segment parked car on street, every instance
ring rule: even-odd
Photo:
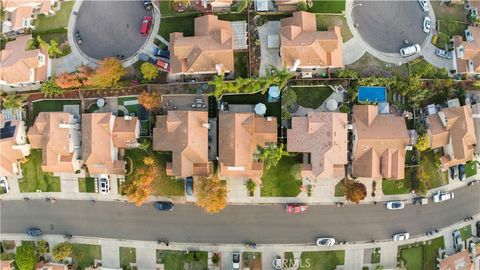
[[[232,268],[235,270],[241,269],[240,268],[240,253],[238,252],[234,252],[232,255]]]
[[[456,230],[452,232],[453,244],[455,250],[458,251],[464,250],[463,249],[463,241],[461,237],[461,234],[459,230]]]
[[[155,203],[155,207],[160,211],[173,211],[174,209],[175,208],[173,203],[168,201],[158,201],[156,202]]]
[[[169,63],[160,59],[158,59],[156,65],[160,68],[164,70],[169,72],[170,71],[170,67]]]
[[[153,6],[152,1],[150,0],[144,0],[143,3],[144,8],[147,10],[151,10]]]
[[[430,17],[426,16],[425,18],[424,16],[423,25],[423,31],[428,34],[429,32],[430,34],[431,26],[431,21]]]
[[[393,235],[393,240],[396,241],[401,241],[408,240],[410,235],[409,234],[408,232],[403,232],[405,233],[400,233]]]
[[[435,52],[436,55],[443,58],[450,59],[451,57],[450,53],[445,50],[441,49],[436,49]]]
[[[193,188],[193,178],[191,177],[187,177],[185,180],[185,190],[187,195],[192,196],[193,196],[194,191]]]
[[[465,168],[465,164],[459,164],[458,167],[459,175],[459,179],[460,181],[464,181],[466,179]]]
[[[390,201],[386,203],[386,205],[387,209],[392,210],[397,210],[404,209],[405,205],[404,202],[400,201]]]
[[[7,179],[5,178],[7,177],[1,176],[0,179],[0,194],[4,193],[8,193],[10,190]]]
[[[107,174],[101,174],[99,180],[99,189],[101,194],[109,194],[110,191],[109,178]]]
[[[417,53],[421,50],[420,45],[416,44],[400,49],[400,53],[402,57],[407,57],[413,55]]]
[[[38,228],[34,228],[36,227],[28,229],[26,233],[28,233],[26,234],[33,237],[37,237],[42,235],[42,231]]]
[[[320,237],[316,239],[316,242],[317,246],[331,246],[335,245],[335,238],[327,237]]]
[[[140,33],[143,35],[148,35],[150,30],[150,26],[152,21],[152,17],[150,16],[144,16],[141,24]]]
[[[424,12],[428,12],[429,10],[428,4],[427,0],[418,0],[419,3],[421,7]]]
[[[433,195],[433,202],[435,203],[442,202],[447,200],[454,199],[454,193],[452,192],[446,192],[438,191],[437,193]]]
[[[287,213],[296,214],[304,212],[308,209],[308,205],[304,204],[286,204],[285,207]]]

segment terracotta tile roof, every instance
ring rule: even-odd
[[[208,124],[208,112],[200,111],[168,111],[168,115],[163,115],[157,116],[156,126],[153,130],[153,149],[159,151],[172,151],[172,172],[176,177],[201,176],[207,176],[209,172],[208,151],[208,128],[203,125]]]
[[[23,6],[27,6],[40,7],[39,13],[48,13],[51,9],[50,10],[51,4],[50,6],[51,1],[49,0],[2,0],[3,9],[13,10],[19,7]]]
[[[40,112],[36,119],[34,125],[28,130],[28,137],[33,149],[42,149],[42,170],[47,172],[72,173],[79,169],[79,163],[78,163],[80,140],[81,135],[80,130],[80,126],[77,120],[70,114],[66,112]]]
[[[14,268],[12,266],[14,261],[12,260],[7,261],[3,260],[0,260],[0,270],[13,270]]]
[[[206,15],[201,17],[195,18],[195,36],[191,37],[184,37],[183,33],[175,32],[170,34],[171,56],[171,74],[211,73],[217,73],[216,64],[222,64],[224,72],[230,72],[234,70],[233,43],[233,32],[230,22],[218,20],[217,15]]]
[[[2,67],[0,70],[0,81],[3,81],[9,84],[21,83],[47,80],[47,66],[48,56],[43,49],[30,50],[26,51],[26,43],[32,37],[29,35],[27,36],[22,36],[13,41],[7,42],[5,49],[0,52],[0,66]],[[43,54],[46,63],[42,66],[38,58],[40,54]],[[30,71],[34,69],[35,75],[32,81],[30,78]]]
[[[427,121],[429,125],[428,133],[431,141],[431,148],[444,147],[444,155],[442,158],[442,167],[445,168],[456,165],[465,163],[465,162],[473,159],[474,146],[476,143],[476,138],[474,125],[472,115],[472,110],[470,106],[466,105],[461,107],[453,107],[444,109],[435,115],[428,116]],[[446,126],[443,123],[445,120]]]
[[[118,150],[113,143],[113,129],[115,118],[111,113],[92,113],[88,114],[82,114],[82,158],[87,167],[90,174],[125,174],[125,161],[118,160]]]
[[[344,175],[341,170],[335,168],[342,168],[347,162],[347,147],[348,143],[347,138],[347,114],[343,113],[323,112],[309,112],[306,117],[292,117],[292,128],[287,130],[287,148],[288,152],[293,152],[310,153],[310,166],[305,166],[302,170],[302,177],[317,178],[331,178]]]
[[[339,27],[333,27],[326,31],[317,31],[316,19],[315,14],[301,11],[293,13],[293,17],[281,19],[281,31],[280,29],[282,65],[290,69],[294,64],[295,60],[300,60],[300,68],[305,67],[343,67],[342,45],[343,41]]]
[[[129,147],[129,145],[137,143],[137,139],[139,138],[140,124],[137,117],[131,117],[131,120],[124,117],[116,117],[115,119],[112,136],[114,147],[119,148],[125,148]]]
[[[300,1],[304,2],[304,0],[275,0],[275,2],[277,5],[277,10],[280,12],[292,12],[297,10],[297,6]]]
[[[470,73],[468,72],[479,73],[480,71],[480,27],[468,26],[468,29],[471,33],[474,40],[472,41],[464,41],[462,36],[453,36],[453,40],[456,53],[457,57],[456,58],[457,69],[457,73]],[[472,61],[473,66],[473,70],[469,70],[468,60]],[[463,47],[463,58],[459,51],[459,47]]]
[[[253,113],[239,113],[221,112],[219,116],[219,151],[220,173],[223,176],[239,176],[258,177],[262,176],[263,164],[254,161],[254,154],[257,150],[257,146],[264,146],[270,142],[276,143],[277,139],[277,121],[275,117],[261,117],[257,116]]]
[[[377,179],[385,178],[394,179],[404,179],[405,148],[409,142],[409,137],[405,121],[402,117],[396,116],[392,114],[379,114],[377,105],[356,105],[353,109],[353,116],[352,120],[354,127],[354,135],[353,150],[354,158],[353,162],[352,175],[356,177],[365,177]]]
[[[2,4],[4,9],[8,12],[10,12],[11,29],[20,29],[24,28],[23,23],[23,18],[31,18],[36,13],[48,14],[51,10],[50,0],[2,0]]]
[[[471,260],[469,251],[468,250],[464,250],[464,251],[456,253],[443,259],[444,260],[439,260],[440,270],[473,270],[474,266]]]
[[[22,138],[26,145],[25,127],[23,121],[15,120],[11,120],[5,121],[2,114],[0,114],[0,130],[1,134],[0,143],[0,176],[11,176],[17,174],[16,166],[17,162],[22,159],[29,154],[29,149],[27,153],[17,148]]]
[[[47,263],[39,262],[41,263],[37,263],[35,267],[36,270],[66,270],[68,269],[67,265],[58,263]]]

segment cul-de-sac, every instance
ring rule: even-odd
[[[0,270],[372,270],[480,270],[480,0],[0,0]]]

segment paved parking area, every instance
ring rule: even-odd
[[[108,57],[122,56],[128,58],[137,52],[147,40],[147,36],[141,35],[140,30],[141,22],[144,16],[148,15],[153,17],[152,12],[145,10],[141,1],[83,1],[78,11],[75,26],[75,30],[79,31],[83,42],[78,46],[83,53],[90,57],[97,59],[101,59]]]
[[[417,1],[375,1],[355,0],[352,7],[351,12],[356,28],[364,40],[377,50],[386,53],[398,53],[401,48],[407,46],[406,41],[410,44],[419,44],[421,47],[427,36],[423,31],[423,18],[429,14],[424,12]]]

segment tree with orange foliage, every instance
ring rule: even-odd
[[[217,172],[208,178],[203,177],[195,181],[195,191],[197,199],[196,204],[201,207],[207,212],[212,214],[217,213],[224,209],[227,205],[227,193],[226,182],[219,179]]]
[[[136,206],[140,206],[146,201],[152,190],[152,184],[156,177],[157,178],[160,172],[154,161],[152,157],[145,157],[144,161],[146,166],[141,167],[136,170],[134,179],[126,183],[123,188],[123,192],[127,195],[129,201],[134,202]],[[145,161],[148,161],[148,165]]]
[[[78,88],[82,86],[82,83],[80,79],[77,74],[73,73],[61,73],[55,80],[55,82],[60,88],[65,89],[74,88]]]
[[[153,110],[158,109],[161,105],[161,100],[160,95],[154,92],[152,93],[148,93],[145,91],[144,90],[138,98],[139,103],[146,109],[149,110]]]
[[[367,194],[366,188],[365,185],[357,181],[347,180],[345,182],[345,186],[344,190],[346,198],[349,201],[355,202],[357,204],[362,200],[364,200]]]
[[[99,63],[99,67],[95,70],[94,75],[90,77],[89,81],[92,85],[97,87],[104,88],[115,86],[119,82],[122,77],[126,75],[126,70],[118,59],[110,57],[112,58],[106,58]]]

